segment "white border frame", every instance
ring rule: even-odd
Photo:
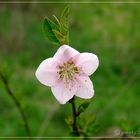
[[[85,1],[87,0],[81,1],[74,1],[76,0],[70,1],[63,1],[65,0],[58,1],[54,0],[50,1],[35,1],[37,0],[29,1],[26,0],[22,1],[18,1],[14,0],[16,1],[12,0],[14,1],[0,1],[0,4],[9,4],[24,3],[22,4],[29,3],[34,3],[41,4],[54,3],[67,4],[65,3],[70,4],[75,4],[73,3],[78,4],[78,3],[81,4],[92,3],[92,4],[96,3],[94,4],[114,4],[112,3],[121,4],[137,4],[139,3],[140,5],[140,1],[135,1],[137,0],[133,1],[91,1],[89,0]],[[67,139],[74,138],[74,139],[79,138],[79,139],[84,138],[90,138],[103,139],[101,138],[106,139],[136,139],[136,138],[140,139],[140,137],[133,137],[135,136],[129,137],[121,137],[123,136],[117,137],[118,136],[114,137],[101,136],[97,137],[99,136],[93,137],[74,137],[76,136],[72,137],[53,137],[55,136],[49,137],[37,137],[39,136],[35,137],[36,136],[30,137],[26,137],[22,136],[24,137],[20,136],[22,137],[0,137],[0,139],[25,139],[29,138],[38,139],[61,139],[59,138],[63,139]]]

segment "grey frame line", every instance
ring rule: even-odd
[[[14,0],[16,1],[0,1],[0,3],[4,4],[5,2],[5,4],[16,3],[39,3],[37,4],[41,3],[39,4],[52,3],[58,3],[63,4],[64,3],[71,4],[75,4],[73,3],[77,4],[75,3],[80,4],[92,3],[95,4],[93,3],[102,4],[112,4],[110,3],[114,4],[112,3],[121,4],[131,4],[140,3],[140,1],[137,0],[133,1],[116,1],[118,0],[114,1],[89,1],[91,0],[77,1],[78,0],[74,1],[75,0],[71,1],[64,1],[66,0],[59,1],[55,1],[57,0],[51,1],[50,0],[48,1],[43,0],[45,1],[38,1],[34,0],[36,1],[32,0],[34,1],[29,1],[25,0],[21,1],[20,0],[18,1]]]

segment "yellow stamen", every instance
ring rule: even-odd
[[[73,80],[75,78],[75,74],[78,74],[79,72],[79,71],[75,64],[73,63],[75,62],[69,61],[66,63],[65,63],[61,66],[59,66],[59,73],[58,71],[60,79],[62,79],[66,80],[66,82],[70,80]]]

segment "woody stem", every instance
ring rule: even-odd
[[[72,106],[73,118],[73,123],[72,125],[73,133],[77,136],[81,135],[79,133],[79,131],[77,125],[77,118],[78,116],[77,115],[75,102],[75,98],[74,97],[68,102],[70,102]]]

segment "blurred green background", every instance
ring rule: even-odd
[[[94,83],[95,95],[89,107],[80,117],[87,118],[87,119],[92,116],[96,117],[96,124],[90,136],[114,136],[115,130],[120,130],[124,132],[131,131],[137,132],[140,131],[140,108],[139,110],[140,102],[140,20],[140,4],[132,3],[131,4],[125,3],[120,4],[114,3],[102,4],[96,3],[76,3],[74,4],[70,4],[71,8],[70,17],[70,45],[81,52],[90,52],[94,53],[99,57],[100,65],[98,69],[91,77]],[[42,23],[45,16],[47,16],[53,19],[52,15],[60,16],[60,13],[66,4],[58,4],[52,3],[40,4],[35,3],[23,4],[18,3],[16,4],[0,4],[0,68],[7,64],[7,70],[11,72],[10,81],[10,86],[15,95],[21,103],[26,113],[32,132],[33,136],[69,136],[70,130],[64,119],[71,115],[71,107],[69,103],[65,105],[61,105],[56,101],[51,92],[50,88],[44,86],[39,83],[35,77],[35,72],[41,61],[49,57],[52,57],[58,48],[58,47],[51,44],[45,37],[42,31]],[[0,80],[0,136],[26,136],[20,114],[19,113],[13,102],[6,92],[3,84]],[[77,102],[81,102],[81,99],[76,98]]]

